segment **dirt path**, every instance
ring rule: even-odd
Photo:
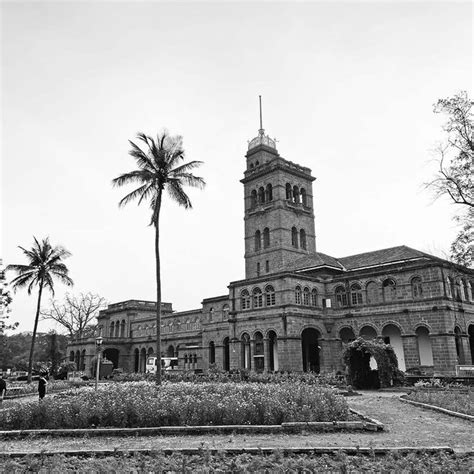
[[[0,442],[0,453],[16,451],[37,451],[44,450],[61,452],[80,449],[142,449],[204,448],[273,447],[271,448],[350,446],[370,447],[423,446],[449,446],[460,452],[473,451],[474,426],[472,422],[405,404],[398,400],[400,393],[390,392],[363,392],[362,396],[348,398],[351,407],[381,421],[385,426],[385,432],[305,434],[295,435],[227,435],[178,437],[174,436],[126,437],[58,438],[32,437],[21,440],[4,440]]]

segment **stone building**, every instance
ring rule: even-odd
[[[343,371],[341,355],[344,344],[358,337],[383,339],[394,347],[402,370],[420,368],[427,373],[452,374],[458,364],[474,364],[474,271],[411,248],[402,246],[338,258],[316,251],[313,194],[311,170],[287,160],[279,155],[275,143],[261,128],[257,137],[249,142],[243,179],[244,197],[245,279],[230,282],[227,295],[204,299],[200,309],[174,313],[170,303],[162,303],[162,326],[163,356],[177,357],[181,369],[206,371],[211,365],[227,370],[244,369],[259,371]],[[147,357],[153,354],[155,343],[155,302],[131,300],[111,305],[99,314],[98,325],[103,339],[103,354],[117,367],[130,372],[145,372]],[[95,357],[95,339],[74,340],[69,346],[69,356],[82,369],[92,373]]]

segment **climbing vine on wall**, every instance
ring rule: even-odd
[[[389,387],[399,382],[401,373],[398,368],[398,360],[392,346],[376,340],[366,340],[360,337],[347,345],[343,352],[343,358],[344,362],[348,368],[349,383],[358,388],[380,388]],[[377,363],[377,370],[371,370],[370,365],[370,358],[373,357]]]

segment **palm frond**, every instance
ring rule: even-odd
[[[112,180],[112,184],[116,187],[120,187],[127,184],[138,183],[142,184],[147,182],[153,179],[154,175],[150,170],[140,169],[141,170],[136,170],[123,174]]]
[[[62,272],[52,271],[52,275],[56,277],[59,281],[67,286],[73,286],[74,282],[73,281],[67,274]]]
[[[154,170],[154,165],[152,160],[145,151],[144,151],[136,144],[129,139],[129,143],[132,147],[128,154],[136,159],[138,165],[141,169]]]
[[[5,271],[15,271],[19,273],[19,274],[23,274],[28,271],[30,271],[33,269],[32,267],[28,265],[14,264],[9,264],[5,269]]]
[[[25,273],[14,278],[10,283],[10,284],[15,292],[19,289],[20,289],[24,287],[30,283],[31,281],[35,279],[36,273],[33,271],[29,273]]]
[[[180,181],[176,180],[170,180],[168,183],[167,190],[170,197],[180,205],[188,209],[192,208],[192,204],[189,198],[183,189]]]
[[[119,201],[119,207],[122,207],[126,205],[130,202],[140,197],[139,202],[140,203],[143,199],[143,193],[147,192],[148,184],[144,184],[144,185],[136,189],[128,194]]]
[[[180,173],[179,175],[173,178],[174,179],[178,181],[182,184],[192,187],[197,187],[195,188],[203,189],[204,188],[206,184],[203,178],[195,176],[189,173]]]
[[[172,169],[170,173],[175,174],[186,173],[195,168],[199,167],[204,162],[200,161],[190,161],[192,162],[184,163],[184,164]]]

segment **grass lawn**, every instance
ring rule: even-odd
[[[474,416],[474,392],[462,393],[459,391],[446,389],[448,390],[437,391],[423,390],[416,390],[410,393],[407,398],[411,400],[432,405],[453,411]]]
[[[408,473],[419,472],[442,473],[454,472],[458,473],[469,472],[472,468],[472,458],[467,456],[444,454],[418,454],[412,453],[405,456],[399,454],[383,456],[352,456],[343,454],[315,456],[306,455],[285,456],[277,450],[270,456],[242,454],[237,456],[215,455],[204,451],[201,455],[188,456],[177,454],[167,456],[159,453],[146,455],[138,454],[127,456],[120,455],[94,458],[78,457],[67,457],[63,455],[30,457],[16,459],[0,458],[0,473],[43,472],[129,472],[140,473],[169,472],[231,472],[235,473],[246,472],[361,472]]]

